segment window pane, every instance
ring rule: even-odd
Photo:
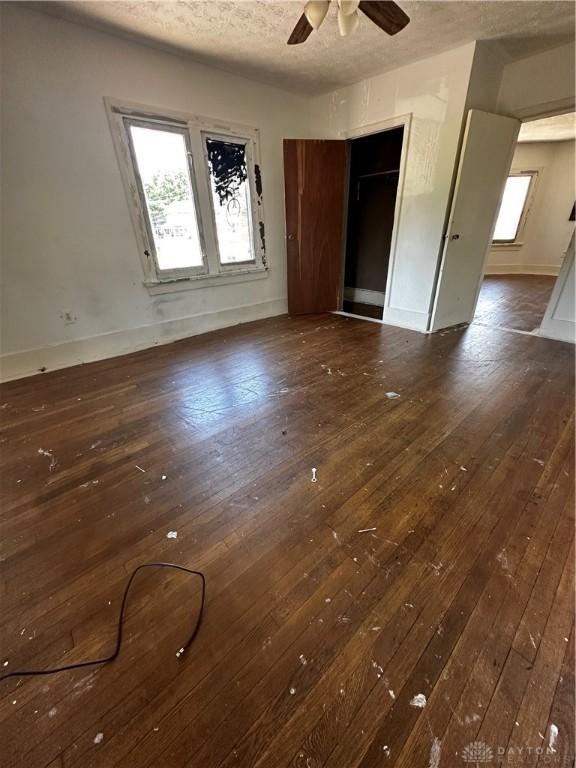
[[[526,200],[531,180],[531,175],[525,175],[521,176],[510,176],[507,180],[502,201],[499,212],[494,233],[494,240],[504,240],[513,241],[516,237],[520,221]]]
[[[221,264],[231,264],[255,260],[252,243],[251,228],[249,186],[247,176],[246,150],[244,144],[208,138],[206,141],[211,188],[220,259]]]
[[[150,227],[153,234],[157,260],[159,269],[163,270],[202,266],[203,260],[198,231],[197,221],[188,165],[186,141],[183,134],[166,130],[131,125],[130,130],[139,173],[142,181]]]

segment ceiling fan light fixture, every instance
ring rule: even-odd
[[[341,36],[346,36],[355,30],[359,23],[359,14],[363,13],[368,19],[380,29],[389,35],[394,35],[403,30],[410,21],[409,17],[394,0],[336,0],[339,30]],[[308,0],[303,13],[298,20],[287,42],[290,45],[302,44],[306,41],[314,29],[318,29],[326,16],[329,9],[331,0]]]
[[[350,15],[354,13],[358,8],[360,4],[360,0],[338,0],[338,4],[340,12],[345,15]]]
[[[322,23],[328,11],[330,3],[330,0],[309,0],[304,9],[304,13],[310,25],[314,29],[318,29]]]
[[[338,24],[340,35],[344,37],[355,31],[359,23],[359,14],[355,11],[351,14],[344,14],[339,8],[338,15]]]

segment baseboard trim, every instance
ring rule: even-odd
[[[572,344],[576,344],[576,327],[574,323],[570,323],[566,321],[556,321],[538,329],[535,334],[540,337],[557,341],[566,342]]]
[[[371,290],[353,287],[344,287],[344,299],[355,302],[378,306],[384,306],[385,293]]]
[[[507,264],[501,265],[488,265],[485,271],[485,275],[500,275],[515,274],[538,275],[557,276],[560,270],[560,266],[548,265],[529,265]]]
[[[384,308],[383,321],[386,324],[392,325],[410,330],[414,330],[423,333],[427,333],[428,319],[428,313],[419,311],[402,309],[388,306]]]
[[[247,305],[181,318],[57,344],[42,348],[25,350],[0,356],[0,381],[5,382],[38,374],[41,368],[50,371],[127,354],[222,328],[282,314],[287,311],[287,303],[285,298],[277,298],[255,304]]]

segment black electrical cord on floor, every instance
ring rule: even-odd
[[[202,620],[205,600],[206,584],[204,575],[199,571],[193,570],[180,565],[162,562],[140,564],[132,573],[126,585],[122,599],[119,616],[115,649],[112,654],[104,658],[80,662],[45,670],[29,670],[13,671],[0,676],[0,681],[15,677],[34,676],[55,674],[60,672],[77,669],[89,666],[104,664],[114,661],[118,657],[121,648],[123,633],[123,626],[128,594],[132,583],[137,573],[144,568],[157,567],[164,567],[176,569],[200,577],[202,584],[201,598],[198,616],[193,630],[187,641],[178,651],[176,655],[181,658],[198,634]]]

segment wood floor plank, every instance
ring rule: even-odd
[[[569,516],[562,515],[566,497],[571,497],[572,489],[570,483],[565,483],[562,492],[558,493],[554,502],[549,504],[545,497],[540,506],[529,501],[527,508],[531,512],[526,529],[514,538],[513,545],[508,547],[507,559],[500,558],[499,564],[509,583],[506,592],[506,599],[499,610],[492,626],[487,626],[480,638],[480,652],[474,664],[468,667],[469,675],[459,698],[451,699],[450,708],[452,714],[443,734],[438,726],[438,734],[442,739],[443,750],[448,756],[460,755],[467,744],[475,741],[510,651],[512,640],[520,622],[534,585],[543,565],[551,565],[555,557],[559,559],[561,568],[568,554],[573,526]],[[524,553],[515,572],[509,570],[514,564],[518,546],[524,547]],[[554,521],[553,526],[541,516],[541,509],[549,509]],[[536,528],[531,530],[535,517],[538,521]],[[565,455],[571,456],[571,445]]]
[[[324,506],[325,506],[325,505],[324,504]]]
[[[281,743],[278,747],[275,743],[279,741],[278,735],[273,742],[269,749],[268,761],[272,764],[277,754],[283,754],[286,748],[286,743]],[[299,726],[291,729],[295,732],[298,732],[299,728],[305,727],[305,719],[309,719],[310,709],[310,703],[306,709],[302,711],[302,714],[306,713],[306,717],[301,718],[302,722]],[[412,602],[408,604],[413,608],[415,604],[418,605],[418,599],[412,595],[406,595],[405,599],[410,599]],[[389,534],[398,542],[402,541],[399,531],[394,531]],[[384,618],[383,616],[374,616],[372,624],[380,624]],[[338,679],[340,680],[345,679],[346,675],[341,668],[338,672]],[[361,649],[355,647],[353,654],[351,654],[352,659],[356,658]],[[327,700],[325,692],[319,695],[319,699],[324,704]],[[314,760],[317,760],[317,755],[313,755],[307,754],[307,758],[314,764]],[[404,577],[402,586],[405,586],[410,583],[408,578]],[[434,573],[434,570],[426,563],[428,567],[428,574]],[[442,480],[445,476],[444,471],[439,474],[439,480]],[[425,546],[429,544],[430,539],[429,534],[426,538]],[[474,477],[473,473],[469,474],[466,471],[465,476],[468,477]],[[478,484],[481,488],[485,484],[483,479]],[[467,489],[469,495],[470,493],[471,495],[472,487]],[[469,496],[469,500],[474,501],[474,496]],[[431,552],[430,556],[436,555],[439,553]],[[446,523],[446,518],[443,519],[442,524]],[[381,656],[378,661],[382,662]],[[459,509],[459,516],[461,516],[461,512]],[[375,682],[375,677],[371,679]],[[444,559],[442,558],[437,558],[437,560]],[[440,533],[442,538],[444,534]],[[387,601],[389,604],[389,597]],[[339,656],[342,658],[343,654]],[[379,667],[380,663],[376,666]],[[404,546],[402,543],[400,546]]]
[[[378,763],[382,756],[381,752],[386,746],[395,758],[408,732],[406,727],[416,722],[420,712],[408,704],[416,694],[423,693],[428,697],[441,670],[445,654],[440,645],[448,639],[452,643],[462,630],[451,631],[450,619],[443,619],[440,624],[440,635],[436,631],[436,626],[427,622],[413,638],[415,644],[411,650],[407,641],[385,670],[395,692],[403,691],[392,704],[386,697],[382,689],[374,688],[375,694],[366,700],[357,715],[357,721],[367,723],[371,711],[389,711],[386,717],[376,722],[376,731],[371,735],[369,748],[363,756],[357,745],[363,741],[350,738],[338,745],[328,764],[337,765],[341,763],[367,765]],[[468,600],[469,590],[474,594],[480,595],[488,577],[490,564],[495,564],[498,550],[494,551],[498,542],[506,539],[505,531],[510,526],[514,527],[515,519],[522,514],[523,504],[517,504],[515,513],[510,506],[507,517],[498,521],[496,528],[492,529],[493,523],[487,521],[490,536],[484,549],[484,557],[476,560],[468,555],[455,573],[460,573],[461,593],[461,603],[457,600],[454,607],[447,605],[443,608],[459,628],[467,619],[467,612],[477,600]],[[501,487],[498,494],[501,498],[504,488]],[[374,724],[367,726],[373,731]],[[419,654],[424,654],[419,662]],[[468,572],[471,563],[474,567]],[[428,668],[429,660],[433,666]]]
[[[135,587],[126,626],[126,646],[114,665],[49,677],[0,683],[0,731],[6,768],[197,768],[304,768],[392,765],[428,768],[434,747],[445,761],[457,757],[469,737],[519,748],[533,731],[558,726],[558,754],[573,758],[574,742],[568,727],[575,706],[569,690],[570,621],[573,463],[574,349],[568,345],[477,326],[428,336],[334,315],[264,320],[131,355],[3,385],[0,400],[0,597],[3,613],[0,670],[59,664],[103,653],[111,646],[119,598],[130,570],[142,562],[164,559],[203,569],[209,584],[203,629],[184,660],[175,657],[197,605],[197,587],[169,575],[149,574]],[[423,711],[409,704],[415,693],[427,694]]]
[[[574,579],[573,556],[573,549],[557,591],[556,596],[548,613],[548,618],[528,680],[524,690],[524,696],[515,716],[514,727],[506,747],[506,755],[521,755],[523,749],[529,752],[527,764],[535,766],[539,758],[539,748],[550,749],[550,734],[548,726],[548,719],[565,652],[562,643],[569,643],[569,636],[574,626],[573,583]],[[538,735],[542,733],[544,738]]]
[[[531,583],[525,578],[537,573],[538,564],[542,562],[546,554],[553,551],[557,557],[564,542],[569,544],[573,523],[569,515],[562,515],[562,505],[573,489],[565,482],[563,492],[553,507],[558,510],[558,522],[554,530],[546,521],[541,521],[538,506],[530,503],[533,514],[522,521],[523,529],[516,528],[511,546],[507,548],[506,560],[499,559],[501,567],[495,570],[436,686],[430,696],[426,719],[422,719],[411,733],[397,762],[397,766],[409,766],[419,757],[423,762],[428,758],[434,737],[440,739],[446,760],[457,760],[466,744],[474,741],[486,709],[481,696],[482,685],[477,683],[476,665],[485,653],[488,664],[493,656],[485,651],[488,644],[499,638],[499,627],[505,615],[512,613],[519,617],[528,600]],[[539,482],[544,486],[546,480],[541,477]],[[544,496],[541,503],[550,503]],[[451,720],[454,727],[447,731]],[[484,684],[488,676],[481,675]],[[572,444],[568,448],[571,456]],[[440,706],[434,706],[437,699]],[[462,694],[467,684],[467,692]]]
[[[506,275],[487,275],[483,279],[474,321],[497,327],[504,327],[529,332],[539,328],[545,313],[556,279],[555,277],[546,275],[531,275],[510,274]]]
[[[542,734],[543,736],[544,747],[538,759],[538,766],[549,764],[552,755],[560,764],[569,764],[574,762],[575,744],[574,722],[572,718],[575,704],[575,629],[573,625],[569,641],[566,645],[566,650],[560,676],[557,685],[546,729]],[[557,729],[557,736],[552,746],[550,746],[550,736],[556,732],[552,730],[554,725]]]

